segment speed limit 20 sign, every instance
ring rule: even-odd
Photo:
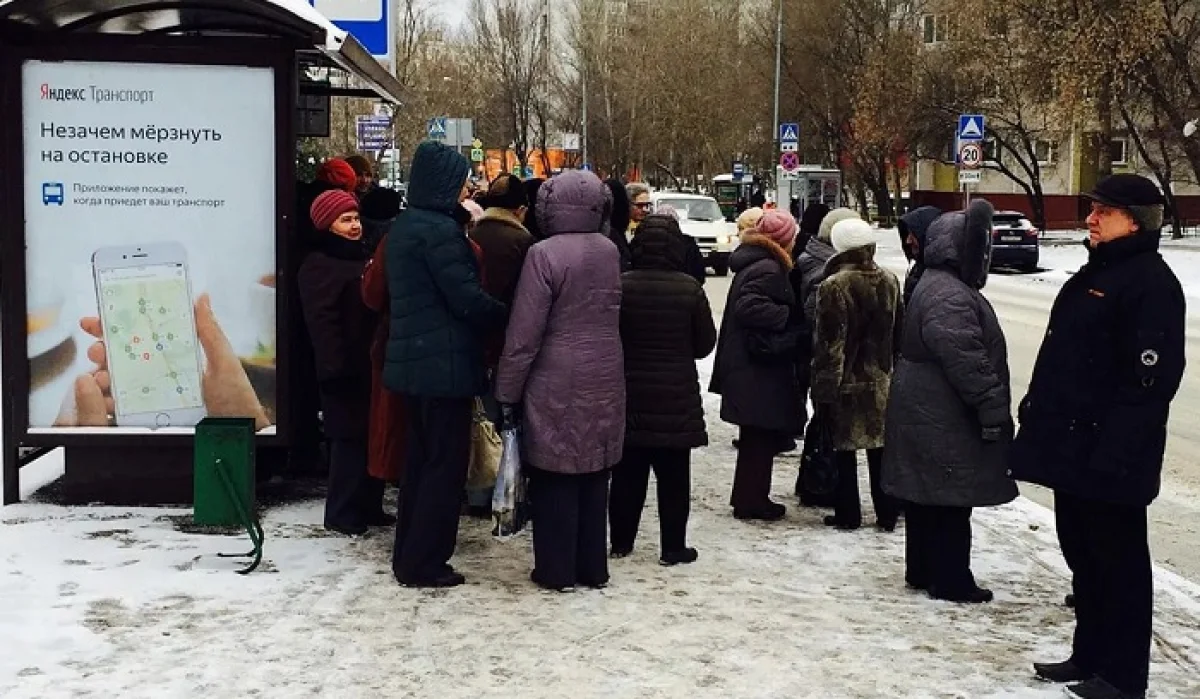
[[[959,160],[962,167],[970,169],[978,168],[982,165],[983,159],[983,150],[982,145],[978,142],[966,142],[961,145],[959,153]]]

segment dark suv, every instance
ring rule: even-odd
[[[991,263],[992,268],[1003,267],[1014,268],[1027,272],[1038,271],[1040,232],[1023,213],[1012,211],[997,211],[993,217],[993,245]]]

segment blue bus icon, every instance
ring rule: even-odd
[[[54,204],[60,206],[64,205],[65,200],[64,193],[64,184],[55,182],[47,182],[42,184],[42,200],[45,207]]]

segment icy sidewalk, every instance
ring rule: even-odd
[[[491,697],[965,697],[1060,697],[1060,690],[1031,680],[1030,662],[1067,656],[1072,613],[1061,605],[1069,583],[1055,543],[1050,512],[1023,500],[1005,508],[978,512],[975,519],[975,573],[998,594],[996,603],[967,607],[932,601],[903,587],[903,534],[828,532],[816,511],[790,511],[787,521],[769,525],[737,523],[726,504],[733,463],[732,430],[716,421],[716,404],[708,399],[713,446],[696,456],[691,542],[702,552],[698,564],[667,569],[657,565],[657,523],[649,506],[634,556],[612,563],[610,588],[564,595],[537,591],[528,581],[529,539],[496,543],[482,523],[465,520],[455,565],[469,577],[467,587],[426,593],[399,588],[390,575],[390,532],[360,540],[326,537],[319,502],[272,510],[267,516],[267,561],[260,571],[244,578],[213,554],[244,549],[246,539],[182,534],[176,526],[185,511],[21,505],[0,510],[0,697]],[[1158,575],[1152,697],[1200,697],[1200,588],[1162,571]],[[798,461],[783,458],[777,471],[775,494],[786,502]]]

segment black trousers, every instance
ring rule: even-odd
[[[653,468],[656,480],[658,508],[660,521],[660,544],[662,553],[681,551],[686,547],[686,532],[690,509],[690,449],[662,449],[629,447],[624,450],[622,461],[613,469],[609,509],[609,521],[613,551],[628,551],[633,549],[646,499],[650,472]]]
[[[403,581],[425,581],[446,573],[456,545],[461,501],[468,470],[472,402],[470,398],[444,398],[406,397],[409,425],[405,472],[401,494],[392,564],[394,573]]]
[[[370,476],[368,472],[367,441],[363,440],[330,440],[330,466],[324,520],[326,526],[337,526],[352,530],[364,527],[382,512],[385,483]]]
[[[1084,500],[1055,491],[1056,524],[1062,553],[1073,575],[1076,622],[1072,658],[1075,664],[1098,675],[1120,690],[1133,693],[1143,692],[1147,689],[1152,634],[1153,592],[1152,565],[1148,544],[1147,507],[1128,506]]]
[[[609,473],[605,471],[587,474],[569,475],[529,468],[529,497],[533,531],[534,563],[537,579],[543,585],[559,588],[581,585],[595,587],[608,583],[606,517]]]
[[[738,510],[753,510],[762,508],[771,504],[770,495],[774,459],[790,436],[779,432],[747,426],[742,426],[739,431],[738,450],[731,500],[731,505]]]
[[[855,451],[838,451],[836,455],[838,470],[838,478],[836,490],[834,494],[834,515],[839,523],[849,526],[860,526],[862,521],[862,512],[859,494],[857,456]],[[899,509],[894,499],[882,490],[882,449],[869,449],[867,453],[871,497],[877,520],[883,526],[894,526],[898,517]]]
[[[972,591],[977,587],[970,566],[972,535],[971,522],[972,508],[923,505],[909,502],[905,504],[906,534],[905,548],[906,582],[913,587],[929,590],[939,596],[956,597]]]

